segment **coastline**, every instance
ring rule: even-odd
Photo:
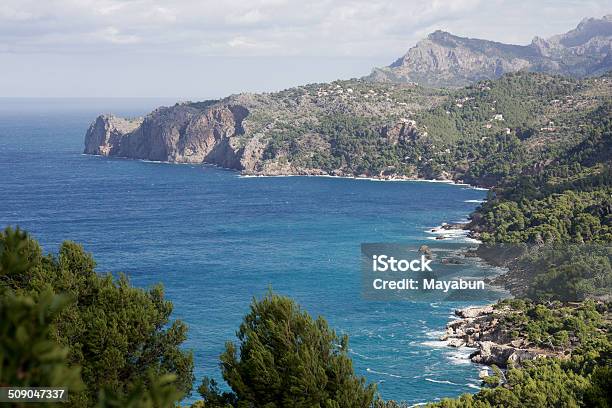
[[[489,188],[482,187],[473,185],[459,181],[455,181],[451,179],[430,179],[407,177],[394,177],[372,176],[354,176],[342,175],[320,174],[245,174],[240,173],[239,178],[271,178],[294,177],[317,177],[330,178],[347,179],[382,182],[422,182],[447,184],[461,186],[476,190],[488,191]]]
[[[500,306],[496,304],[483,306],[473,306],[453,311],[456,318],[447,324],[445,332],[438,340],[446,342],[448,347],[473,349],[469,356],[470,361],[483,366],[481,372],[489,367],[494,366],[505,369],[511,366],[518,367],[527,361],[549,357],[563,358],[567,357],[563,349],[551,349],[539,347],[531,341],[522,333],[517,333],[513,328],[501,323],[506,316],[517,312],[507,304]]]
[[[459,355],[470,363],[477,364],[479,369],[478,378],[482,380],[489,375],[492,365],[505,369],[509,363],[519,365],[524,361],[539,358],[546,354],[540,350],[525,348],[526,342],[504,343],[504,338],[497,333],[498,318],[493,317],[495,302],[480,306],[470,306],[460,309],[449,310],[452,314],[445,326],[441,335],[431,338],[444,343],[444,347],[460,350],[472,350],[468,353],[459,353]],[[470,221],[463,222],[445,222],[438,226],[424,231],[428,234],[436,235],[428,239],[441,240],[459,240],[480,245],[482,242],[474,237],[474,231],[469,228]],[[470,257],[475,257],[487,265],[493,267],[497,266],[479,255],[477,251],[470,251]],[[509,271],[504,271],[490,283],[500,289],[506,289],[496,281]],[[504,300],[512,297],[509,291],[506,296],[501,296],[498,301]],[[463,256],[468,256],[467,249]]]
[[[423,182],[448,184],[466,187],[476,190],[487,191],[491,189],[481,186],[465,183],[461,180],[445,179],[429,179],[405,176],[377,176],[355,175],[337,175],[325,173],[291,173],[273,174],[251,173],[238,169],[229,167],[225,167],[212,163],[194,163],[184,162],[162,161],[116,156],[110,156],[98,154],[81,153],[82,156],[90,156],[111,159],[132,160],[147,163],[170,165],[186,165],[212,167],[238,173],[238,177],[243,178],[304,177],[319,177],[383,182]]]

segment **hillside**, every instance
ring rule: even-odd
[[[234,95],[217,101],[179,103],[171,107],[161,107],[143,118],[130,120],[104,115],[95,120],[87,132],[84,153],[131,158],[184,163],[209,163],[242,171],[246,174],[303,174],[368,175],[380,170],[377,164],[354,162],[363,159],[365,155],[345,154],[343,140],[349,138],[364,146],[371,145],[372,157],[390,141],[389,146],[408,136],[417,137],[415,126],[408,121],[419,111],[438,105],[446,99],[447,91],[431,90],[409,85],[375,84],[357,80],[302,86],[274,93]],[[343,135],[354,130],[360,132],[347,138]],[[351,163],[342,162],[349,158]]]
[[[246,174],[268,175],[287,174],[320,174],[390,178],[430,178],[460,180],[485,186],[493,186],[519,164],[537,166],[536,157],[552,147],[569,148],[583,137],[582,120],[597,109],[608,109],[605,104],[612,94],[611,78],[576,80],[539,74],[519,73],[454,91],[430,89],[418,86],[367,82],[356,80],[304,86],[270,94],[239,94],[217,101],[178,104],[160,108],[143,118],[130,120],[104,115],[95,120],[86,134],[85,153],[121,157],[183,163],[209,163],[238,170]]]
[[[485,79],[495,79],[508,72],[527,71],[564,75],[578,78],[599,75],[612,69],[612,14],[599,19],[592,18],[584,19],[574,30],[546,39],[535,37],[530,45],[513,45],[479,39],[475,39],[456,36],[447,32],[437,31],[418,43],[403,56],[387,67],[375,69],[366,79],[373,81],[407,83],[413,82],[424,86],[441,87],[454,87],[463,86]]]

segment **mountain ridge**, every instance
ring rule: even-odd
[[[599,18],[585,18],[573,29],[563,34],[559,34],[546,39],[536,36],[529,45],[516,45],[481,39],[462,37],[440,30],[435,31],[419,42],[405,54],[386,67],[376,68],[364,79],[377,82],[412,83],[433,87],[460,87],[485,79],[495,79],[506,73],[521,70],[565,75],[578,78],[600,75],[612,68],[612,14]]]

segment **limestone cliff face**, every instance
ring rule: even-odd
[[[243,149],[238,146],[236,137],[244,132],[242,122],[249,112],[245,107],[238,105],[216,104],[203,108],[189,104],[178,104],[171,107],[160,107],[142,119],[130,120],[110,115],[101,115],[92,124],[86,133],[84,153],[90,154],[181,163],[209,163],[232,169],[244,169],[241,160]]]
[[[496,79],[505,73],[523,70],[581,77],[601,74],[612,69],[612,14],[599,19],[584,19],[574,30],[546,39],[537,37],[528,45],[513,45],[478,39],[459,37],[443,31],[436,31],[418,43],[403,56],[387,67],[375,69],[367,79],[375,81],[398,82],[414,82],[427,86],[463,86],[484,79]]]
[[[85,148],[84,153],[98,155],[110,156],[112,147],[118,145],[124,135],[136,129],[142,123],[142,119],[130,120],[110,115],[99,115],[96,119],[90,126],[87,132],[85,142]]]

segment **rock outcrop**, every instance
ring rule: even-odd
[[[471,360],[476,363],[488,365],[495,365],[499,367],[505,367],[510,364],[516,366],[520,366],[522,362],[546,356],[545,354],[540,353],[526,349],[522,349],[507,345],[499,344],[488,341],[483,341],[478,344],[478,350],[470,355]]]
[[[455,314],[459,319],[449,323],[445,333],[440,339],[447,342],[449,347],[468,347],[476,349],[470,356],[471,361],[481,364],[498,366],[504,368],[511,364],[517,366],[521,365],[525,361],[554,355],[561,357],[560,353],[539,348],[522,338],[515,338],[499,325],[499,314],[504,312],[495,309],[491,306],[484,307],[474,307],[456,310]]]
[[[84,153],[91,154],[180,163],[208,163],[230,168],[243,170],[249,164],[249,160],[242,161],[245,148],[240,146],[235,138],[244,132],[242,122],[249,112],[245,107],[239,105],[213,104],[203,109],[191,104],[177,104],[171,107],[160,107],[142,119],[129,120],[110,115],[101,115],[92,124],[86,133]]]
[[[119,145],[123,136],[137,129],[142,124],[142,119],[129,120],[112,115],[99,115],[90,126],[86,134],[84,153],[88,154],[109,156],[114,146]]]
[[[497,78],[505,73],[523,70],[551,73],[579,77],[602,74],[612,68],[612,14],[599,19],[591,18],[583,20],[574,30],[546,39],[536,37],[529,46],[511,45],[485,40],[460,37],[441,31],[436,31],[418,43],[403,56],[387,67],[375,69],[367,79],[375,81],[412,82],[427,86],[463,86],[480,80]]]

